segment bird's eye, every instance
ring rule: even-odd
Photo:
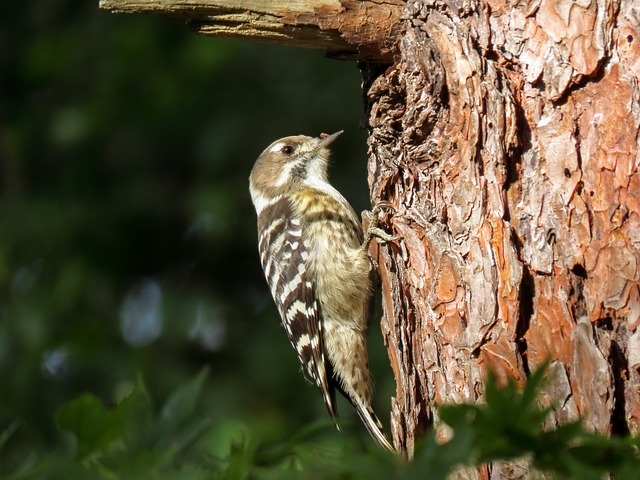
[[[281,152],[285,155],[290,155],[293,153],[294,149],[293,147],[289,145],[286,145],[282,147]]]

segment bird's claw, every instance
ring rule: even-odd
[[[394,212],[396,211],[390,202],[383,200],[375,204],[372,210],[370,222],[366,234],[364,245],[367,250],[372,239],[375,239],[377,243],[384,243],[394,241],[400,238],[399,236],[390,234],[378,227],[379,221],[379,214],[384,209],[388,209]]]

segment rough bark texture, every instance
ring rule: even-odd
[[[398,23],[404,4],[401,0],[202,0],[100,0],[100,7],[115,12],[155,12],[185,17],[193,29],[206,35],[242,38],[270,43],[291,45],[324,50],[336,57],[364,60],[391,60],[395,46],[395,35],[394,28]]]
[[[402,239],[379,247],[385,313],[382,324],[397,382],[397,394],[392,403],[392,426],[395,445],[412,452],[417,436],[437,422],[434,404],[480,400],[487,371],[524,382],[528,373],[549,358],[552,362],[551,380],[544,401],[554,404],[551,425],[581,416],[593,430],[607,434],[638,432],[640,419],[640,249],[640,178],[638,174],[640,121],[640,8],[631,0],[539,0],[519,1],[412,1],[406,8],[397,62],[371,83],[368,90],[370,137],[369,181],[373,201],[389,199],[396,209],[387,224]],[[460,474],[472,478],[517,478],[528,473],[526,465],[505,464]]]

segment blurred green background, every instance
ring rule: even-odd
[[[331,172],[334,183],[359,211],[369,207],[366,185],[366,137],[361,127],[362,110],[360,76],[355,64],[327,59],[319,52],[195,36],[181,21],[157,16],[115,15],[99,10],[96,1],[59,0],[32,2],[8,1],[0,6],[0,284],[0,433],[19,419],[19,427],[5,443],[2,453],[5,472],[21,462],[27,453],[55,450],[63,439],[54,419],[60,406],[86,391],[112,406],[130,390],[140,375],[154,404],[159,404],[206,365],[211,366],[199,409],[213,420],[208,440],[223,452],[235,438],[247,434],[278,443],[318,419],[326,422],[326,437],[369,449],[366,433],[355,420],[339,435],[331,425],[318,392],[303,378],[272,302],[258,262],[254,214],[248,192],[248,176],[255,158],[270,143],[281,136],[346,130],[335,146]],[[392,380],[376,319],[372,325],[372,368],[377,374],[376,408],[387,423]],[[342,416],[353,417],[352,409],[342,402]]]

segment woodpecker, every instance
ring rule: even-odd
[[[370,314],[370,301],[373,295],[371,262],[368,255],[368,247],[372,238],[387,240],[394,239],[376,226],[378,209],[374,209],[370,226],[365,240],[360,221],[350,204],[328,181],[327,170],[330,153],[329,147],[341,132],[315,138],[301,135],[286,137],[274,142],[263,151],[255,163],[250,175],[250,193],[257,215],[259,250],[262,267],[288,337],[297,354],[304,371],[320,390],[329,413],[339,430],[335,393],[337,389],[350,401],[373,439],[388,451],[395,451],[385,436],[383,426],[371,407],[372,386],[369,372],[366,335]]]

